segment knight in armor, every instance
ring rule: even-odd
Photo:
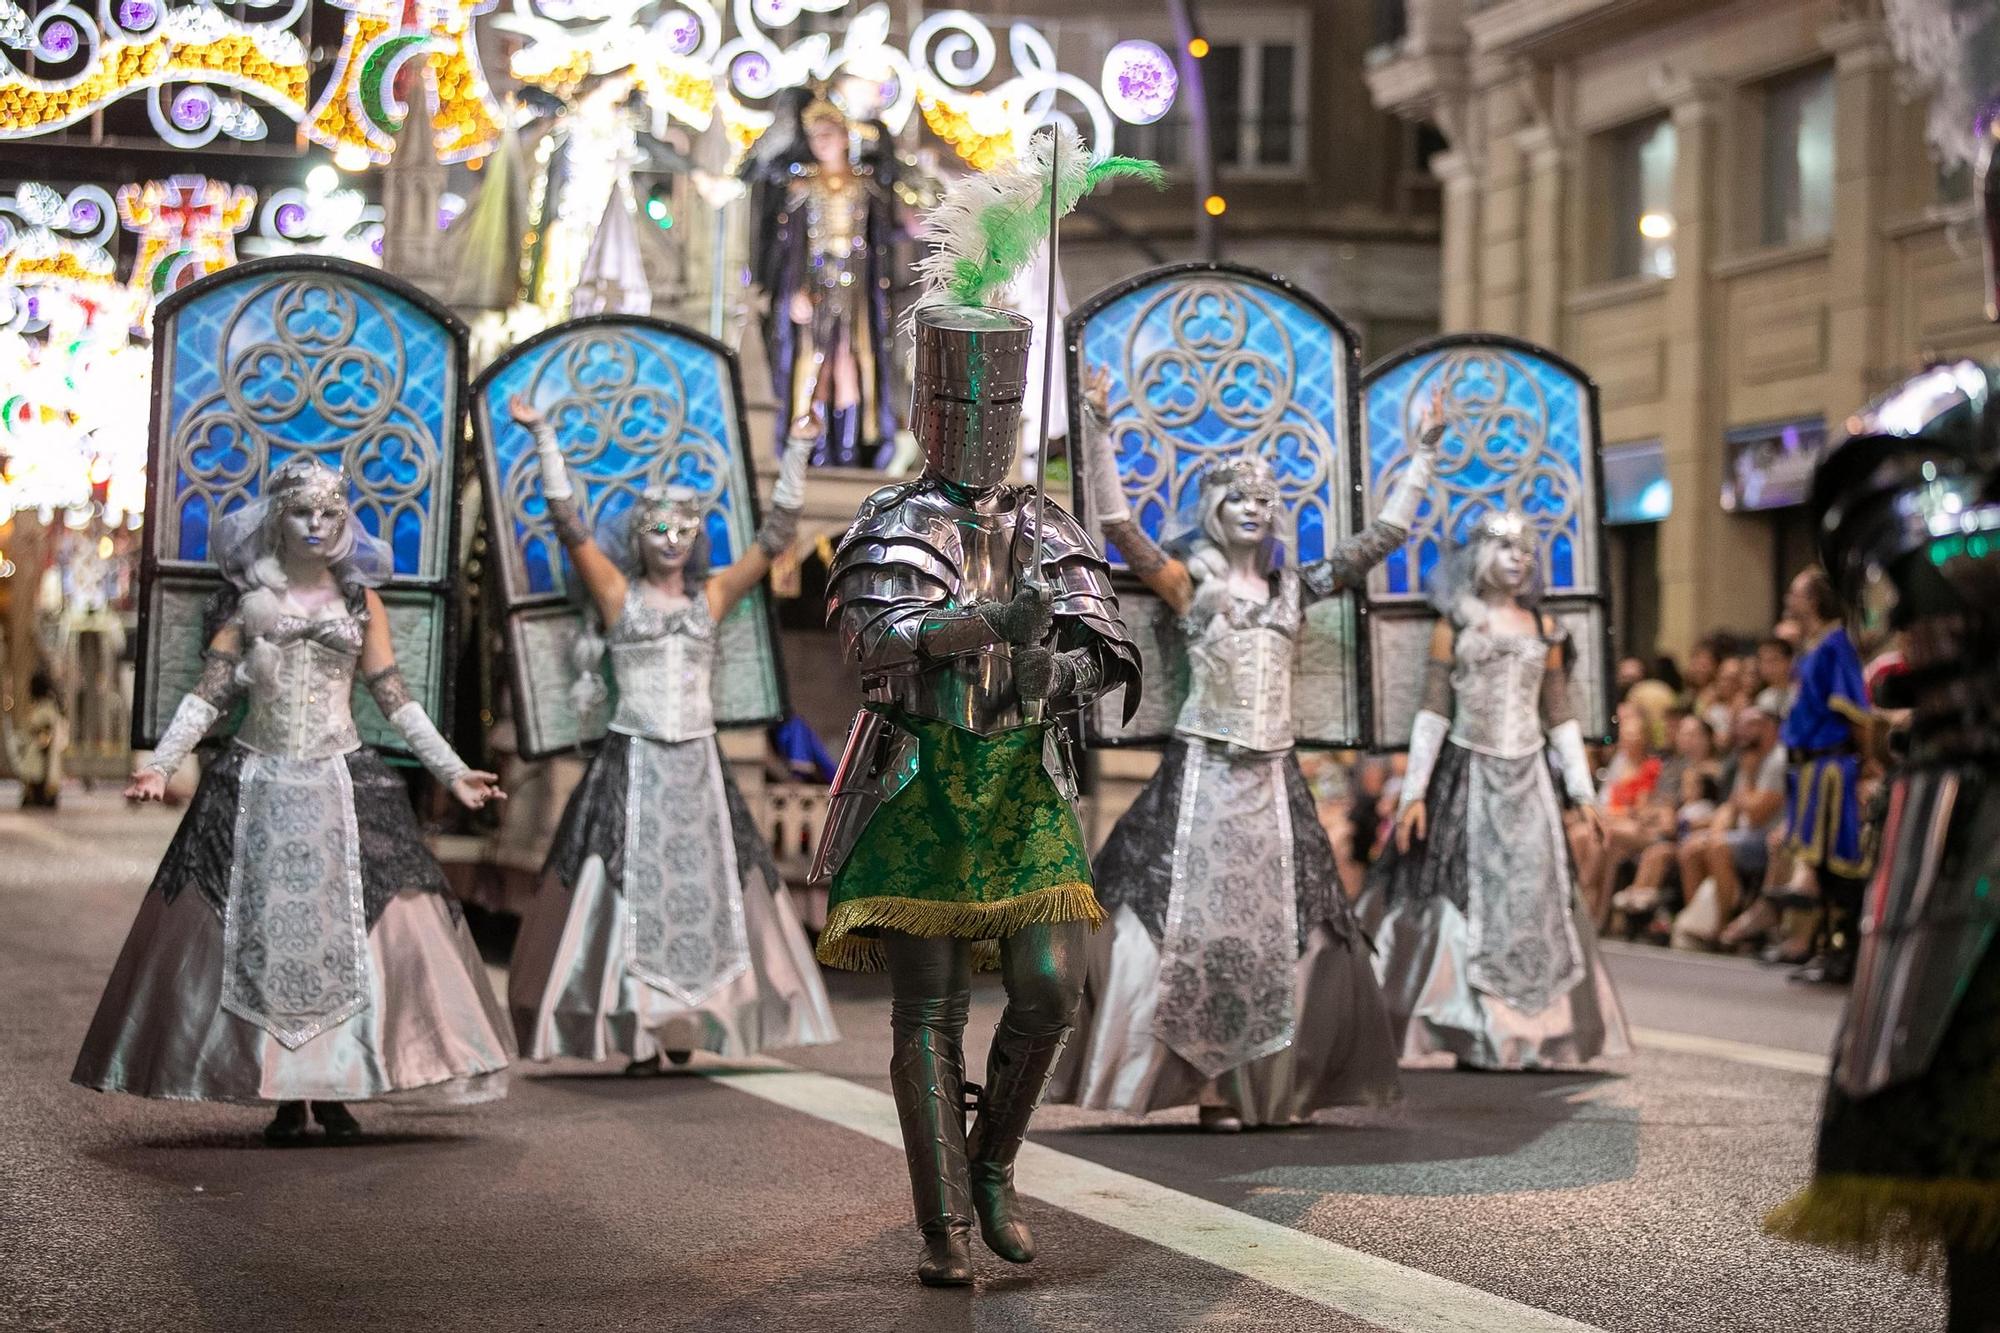
[[[1377,964],[1400,1057],[1406,1065],[1452,1064],[1494,1070],[1566,1067],[1631,1052],[1624,1015],[1598,953],[1593,925],[1580,900],[1549,756],[1554,756],[1568,799],[1592,826],[1601,829],[1582,731],[1571,704],[1565,637],[1556,619],[1540,611],[1540,548],[1533,525],[1519,513],[1490,514],[1469,542],[1450,554],[1432,581],[1431,596],[1442,615],[1433,633],[1392,846],[1372,873],[1358,910],[1377,941]]]
[[[1434,401],[1410,461],[1376,521],[1304,570],[1291,565],[1277,479],[1262,457],[1241,455],[1213,461],[1200,475],[1163,550],[1133,521],[1111,451],[1100,442],[1088,459],[1093,514],[1129,565],[1177,618],[1190,686],[1160,767],[1110,834],[1096,861],[1098,896],[1113,925],[1093,950],[1080,1047],[1059,1074],[1060,1097],[1088,1107],[1136,1113],[1195,1103],[1204,1129],[1299,1123],[1326,1106],[1391,1100],[1398,1091],[1397,1059],[1365,937],[1339,885],[1333,851],[1294,753],[1292,683],[1305,603],[1362,586],[1368,570],[1401,544],[1429,485],[1442,423]],[[1105,380],[1094,381],[1085,405],[1102,421]]]
[[[809,446],[795,443],[784,453],[771,511],[748,550],[719,573],[709,570],[705,501],[687,487],[655,489],[611,518],[601,541],[588,532],[557,436],[537,408],[517,396],[509,412],[535,438],[543,496],[601,627],[578,640],[574,706],[585,717],[607,702],[602,667],[608,645],[616,702],[606,737],[565,806],[545,864],[542,884],[523,920],[510,975],[510,1006],[521,1051],[529,1059],[626,1057],[628,1074],[658,1073],[663,1057],[684,1064],[695,1049],[737,1059],[770,1047],[824,1044],[838,1039],[827,995],[768,845],[730,777],[717,742],[711,691],[722,622],[796,540]]]
[[[1882,705],[1910,711],[1906,757],[1891,779],[1876,868],[1866,888],[1856,974],[1825,1101],[1814,1180],[1768,1222],[1780,1235],[1869,1254],[1887,1253],[1918,1268],[1945,1251],[1952,1333],[2000,1331],[2000,950],[1992,945],[2000,926],[2000,766],[2000,370],[1961,361],[1934,367],[1893,390],[1850,421],[1846,438],[1819,464],[1811,503],[1819,518],[1822,558],[1843,600],[1866,620],[1901,632],[1905,670],[1884,680]]]
[[[361,1130],[345,1103],[390,1098],[466,1102],[501,1096],[511,1050],[504,1017],[441,869],[423,843],[404,783],[359,736],[350,699],[358,672],[382,713],[433,777],[468,809],[502,797],[492,774],[470,769],[435,728],[399,673],[379,586],[393,567],[389,549],[351,517],[347,477],[301,454],[269,475],[260,498],[219,520],[211,544],[227,583],[199,681],[124,794],[134,801],[160,800],[168,780],[218,720],[247,703],[241,726],[202,779],[145,897],[101,1000],[71,1078],[86,1087],[160,1098],[278,1105],[264,1138],[276,1146],[304,1141],[310,1112],[331,1142],[353,1141]]]
[[[833,967],[889,971],[893,993],[891,1070],[924,1250],[917,1275],[930,1286],[970,1283],[969,1231],[975,1212],[986,1245],[1009,1262],[1029,1262],[1036,1250],[1011,1184],[1015,1156],[1070,1028],[1082,986],[1087,932],[1102,920],[1075,804],[1076,785],[1061,715],[1122,684],[1130,708],[1138,690],[1139,658],[1120,618],[1108,567],[1077,521],[1027,488],[1004,483],[1014,456],[1032,331],[1028,320],[985,307],[938,304],[917,311],[914,422],[927,461],[921,478],[873,493],[834,552],[828,610],[861,670],[866,703],[852,727],[835,781],[813,878],[830,886],[829,914],[818,957]],[[972,966],[999,964],[1007,994],[969,1134],[962,1046]]]

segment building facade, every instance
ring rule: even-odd
[[[1555,347],[1591,371],[1601,388],[1607,492],[1614,518],[1613,579],[1625,652],[1683,651],[1708,631],[1760,632],[1774,621],[1783,582],[1813,559],[1812,533],[1800,507],[1816,454],[1866,399],[1932,358],[2000,353],[2000,331],[1984,321],[1970,182],[1939,173],[1923,142],[1924,107],[1905,98],[1879,0],[1409,0],[1395,39],[1374,52],[1368,80],[1378,106],[1437,129],[1446,147],[1431,161],[1442,187],[1442,324],[1515,333]]]

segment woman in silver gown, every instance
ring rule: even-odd
[[[247,694],[247,715],[229,747],[209,766],[152,883],[101,1000],[71,1077],[82,1086],[160,1098],[278,1105],[264,1137],[274,1144],[297,1144],[307,1135],[308,1106],[330,1141],[352,1141],[361,1130],[343,1103],[397,1097],[466,1102],[502,1095],[510,1050],[503,1016],[440,868],[423,843],[403,783],[359,737],[349,701],[358,667],[379,708],[429,771],[469,809],[501,797],[492,774],[470,770],[434,728],[399,674],[378,586],[392,566],[387,548],[350,517],[345,476],[301,455],[274,470],[260,499],[219,521],[212,545],[230,587],[198,686],[184,698],[151,760],[132,775],[128,799],[160,800],[168,780],[213,724]]]
[[[1264,460],[1247,454],[1210,463],[1179,532],[1163,551],[1132,520],[1108,448],[1095,448],[1090,461],[1094,515],[1130,566],[1178,617],[1188,660],[1190,687],[1159,769],[1110,834],[1094,865],[1100,901],[1112,925],[1096,938],[1079,1028],[1085,1035],[1058,1077],[1057,1100],[1134,1114],[1193,1103],[1206,1130],[1299,1123],[1324,1106],[1392,1100],[1397,1092],[1397,1065],[1368,951],[1339,883],[1334,855],[1293,750],[1291,686],[1304,601],[1359,586],[1369,569],[1399,545],[1428,487],[1439,434],[1434,404],[1412,460],[1376,522],[1303,571],[1288,566],[1278,483]]]
[[[1358,909],[1376,941],[1377,965],[1402,1061],[1407,1065],[1460,1065],[1484,1069],[1532,1069],[1570,1066],[1631,1051],[1624,1016],[1598,953],[1592,924],[1580,901],[1548,755],[1553,750],[1569,798],[1594,828],[1602,828],[1581,729],[1571,709],[1564,644],[1557,621],[1539,611],[1538,542],[1525,518],[1507,513],[1489,518],[1473,541],[1447,558],[1431,595],[1444,614],[1434,632],[1421,706],[1414,725],[1394,844],[1379,864]]]
[[[616,519],[602,546],[585,530],[555,434],[532,403],[516,398],[509,410],[536,437],[543,488],[556,528],[607,632],[579,640],[578,711],[586,714],[605,698],[599,666],[607,638],[618,695],[608,734],[568,801],[516,946],[508,997],[522,1053],[529,1059],[628,1057],[628,1074],[658,1072],[663,1054],[680,1064],[696,1049],[739,1058],[764,1048],[828,1043],[839,1039],[819,972],[770,853],[723,763],[715,734],[710,690],[719,625],[794,540],[810,441],[788,447],[769,518],[751,548],[722,572],[708,573],[703,504],[692,489],[653,490]]]

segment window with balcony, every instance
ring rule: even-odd
[[[1200,64],[1217,169],[1235,175],[1297,175],[1306,165],[1307,35],[1300,12],[1231,14],[1218,12],[1209,16],[1208,49]],[[1120,134],[1133,153],[1152,158],[1170,168],[1185,167],[1192,159],[1188,97],[1181,97],[1168,117],[1155,125]]]
[[[1661,115],[1609,132],[1605,140],[1606,196],[1610,210],[1605,278],[1672,277],[1675,270],[1675,224],[1672,195],[1677,146],[1675,126],[1667,116]]]
[[[1824,239],[1830,234],[1833,210],[1835,97],[1832,66],[1821,65],[1772,80],[1763,86],[1762,207],[1759,240],[1765,246],[1801,245]]]

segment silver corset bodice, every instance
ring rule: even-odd
[[[1214,608],[1203,615],[1203,598],[1198,593],[1195,610],[1181,623],[1188,640],[1189,690],[1174,727],[1179,734],[1212,739],[1252,751],[1269,752],[1291,749],[1293,742],[1292,682],[1295,646],[1301,618],[1298,576],[1287,568],[1269,600],[1258,602],[1230,593],[1222,594]]]
[[[1461,747],[1501,758],[1518,758],[1538,752],[1544,744],[1541,710],[1541,690],[1550,644],[1540,636],[1490,632],[1482,627],[1469,626],[1457,634],[1452,675],[1454,710],[1450,738]]]
[[[633,586],[608,637],[618,699],[610,730],[672,743],[715,733],[711,687],[715,650],[715,628],[702,595],[692,596],[686,606],[667,611],[645,602],[638,586]]]
[[[247,714],[236,738],[239,743],[262,754],[295,759],[323,758],[347,753],[362,744],[352,716],[351,697],[363,636],[362,621],[351,615],[315,619],[286,614],[250,641],[246,655],[251,682]]]
[[[1033,492],[1005,486],[963,504],[932,480],[877,491],[861,512],[836,551],[829,583],[828,618],[837,621],[847,650],[862,663],[864,692],[870,701],[986,735],[1021,725],[1025,716],[1013,684],[1010,648],[998,643],[938,660],[917,651],[918,629],[926,614],[1012,598],[1028,566],[1028,535],[1020,531]],[[1073,518],[1049,503],[1041,530],[1042,574],[1051,589],[1058,641],[1086,629],[1109,649],[1114,677],[1126,662],[1136,680],[1138,658],[1118,614],[1108,568]]]

